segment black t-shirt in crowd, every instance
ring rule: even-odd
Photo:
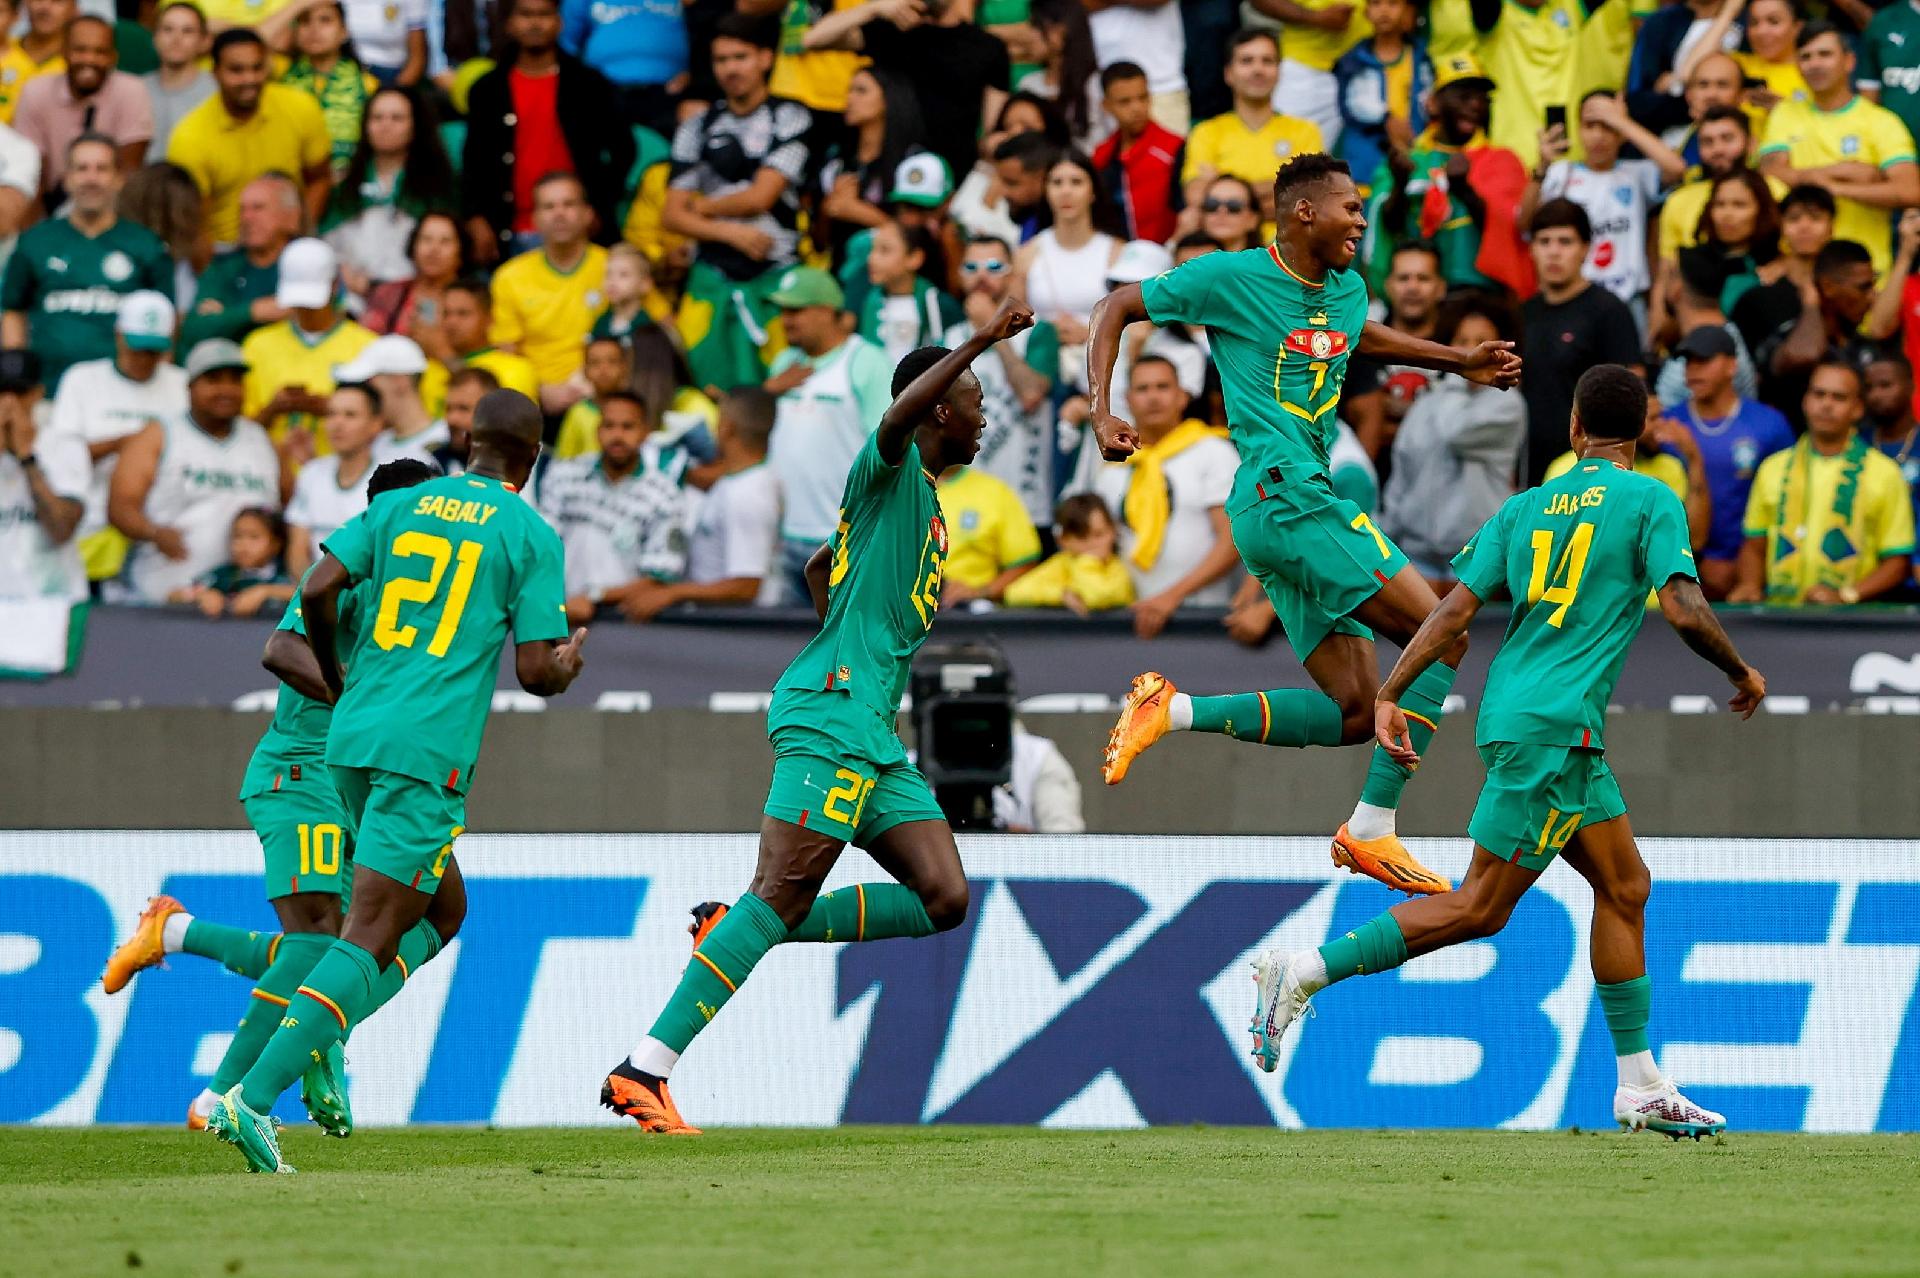
[[[923,25],[904,32],[882,17],[862,27],[865,50],[878,65],[892,69],[915,86],[926,131],[925,146],[948,162],[956,184],[971,170],[977,156],[983,97],[987,88],[1009,90],[1011,69],[1007,48],[1000,40],[970,22],[950,27]]]
[[[1525,488],[1540,484],[1550,462],[1568,450],[1575,382],[1588,369],[1603,362],[1637,366],[1643,359],[1636,324],[1629,308],[1607,289],[1591,284],[1574,297],[1555,306],[1538,295],[1524,303],[1522,353],[1524,364],[1521,391],[1528,410],[1528,445],[1523,478]]]

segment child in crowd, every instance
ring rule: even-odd
[[[897,365],[909,352],[924,346],[940,344],[942,333],[964,317],[960,305],[935,282],[946,279],[946,264],[940,243],[925,226],[906,227],[897,222],[889,222],[874,230],[866,263],[871,286],[860,311],[859,334],[882,347],[890,363]]]
[[[1125,563],[1117,553],[1118,530],[1110,511],[1098,494],[1082,493],[1064,499],[1056,513],[1056,537],[1061,550],[1010,584],[1003,595],[1004,606],[1018,608],[1064,607],[1082,617],[1091,612],[1125,607],[1134,601],[1134,588]]]
[[[1347,52],[1334,66],[1343,125],[1338,142],[1339,155],[1363,184],[1376,172],[1390,148],[1408,149],[1425,126],[1425,99],[1432,86],[1433,72],[1424,41],[1414,35],[1417,14],[1410,0],[1366,0],[1365,14],[1374,34]]]
[[[611,336],[590,337],[584,353],[582,373],[589,394],[566,411],[554,445],[554,458],[563,460],[599,451],[598,430],[601,416],[600,399],[615,392],[630,389],[633,369],[631,354],[625,341]]]
[[[351,54],[344,10],[339,0],[331,0],[311,6],[296,21],[294,29],[295,58],[281,76],[282,82],[306,92],[319,101],[332,144],[332,165],[337,182],[345,173],[360,140],[365,107],[379,84]]]
[[[283,566],[288,534],[282,515],[265,507],[246,508],[234,517],[229,536],[229,560],[188,586],[174,592],[168,602],[196,605],[206,617],[254,617],[270,604],[282,605],[293,597],[294,587]]]
[[[633,245],[623,242],[609,248],[602,290],[608,304],[595,321],[589,337],[630,340],[637,324],[666,322],[672,314],[672,304],[655,286],[652,269],[645,256]]]

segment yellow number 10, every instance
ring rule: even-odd
[[[1553,531],[1546,529],[1535,530],[1531,537],[1532,560],[1528,593],[1529,606],[1541,603],[1558,605],[1546,620],[1549,625],[1558,628],[1562,626],[1567,612],[1576,597],[1584,571],[1594,532],[1594,524],[1583,522],[1575,526],[1570,540],[1557,562],[1553,562]],[[1560,584],[1549,587],[1549,571]]]
[[[401,604],[427,604],[437,597],[449,564],[457,562],[449,591],[427,650],[434,657],[444,657],[449,649],[472,588],[483,546],[477,542],[462,540],[457,551],[447,538],[411,530],[397,536],[389,552],[396,559],[423,556],[431,560],[428,579],[396,578],[387,584],[382,594],[373,635],[375,642],[384,650],[413,646],[419,636],[417,626],[398,624]]]

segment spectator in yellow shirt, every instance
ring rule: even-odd
[[[1271,187],[1277,168],[1295,155],[1325,150],[1321,130],[1310,121],[1276,113],[1272,104],[1279,71],[1278,46],[1271,32],[1245,29],[1231,39],[1225,77],[1234,97],[1234,110],[1198,123],[1188,138],[1182,178],[1189,222],[1195,220],[1208,183],[1219,174],[1244,178],[1260,196],[1264,222],[1273,220]]]
[[[1374,28],[1366,15],[1366,5],[1355,0],[1266,0],[1265,11],[1282,20],[1282,50],[1276,106],[1283,102],[1290,112],[1319,127],[1327,150],[1335,150],[1342,128],[1338,86],[1333,67],[1346,52],[1373,34]]]
[[[483,281],[467,280],[450,285],[443,294],[441,323],[443,333],[455,359],[447,368],[450,374],[465,368],[480,368],[494,377],[501,388],[514,390],[538,402],[540,389],[539,377],[532,363],[523,356],[493,347],[490,336],[493,323],[493,307],[491,291]]]
[[[1914,515],[1906,482],[1898,466],[1857,430],[1864,411],[1861,372],[1852,363],[1833,359],[1815,367],[1803,404],[1808,431],[1795,445],[1764,460],[1755,476],[1747,507],[1738,583],[1727,599],[1734,603],[1849,605],[1876,599],[1901,586],[1908,579],[1915,539]]]
[[[18,6],[14,0],[0,0],[0,123],[11,124],[20,92],[29,81],[48,72],[63,69],[63,60],[57,56],[44,63],[36,61],[27,51],[22,40],[14,39],[11,34],[17,22]]]
[[[1135,592],[1126,564],[1117,551],[1118,531],[1110,511],[1096,493],[1080,493],[1063,500],[1056,513],[1056,533],[1060,550],[1011,583],[1002,597],[1007,607],[1028,608],[1063,607],[1079,615],[1131,605]]]
[[[241,190],[255,178],[275,170],[300,179],[308,224],[318,226],[331,193],[331,139],[319,104],[310,96],[289,86],[267,83],[270,68],[267,46],[254,32],[237,27],[214,38],[212,53],[217,92],[179,121],[168,144],[167,159],[187,171],[201,189],[206,211],[206,231],[217,246],[232,245],[238,236],[238,201]]]
[[[939,501],[949,543],[942,602],[947,608],[979,599],[999,601],[1008,587],[1029,571],[1040,558],[1041,547],[1038,534],[1020,499],[1010,486],[986,472],[969,467],[952,467],[938,481]]]
[[[603,287],[608,253],[587,239],[592,216],[583,184],[571,174],[555,174],[535,184],[533,222],[542,244],[505,262],[494,277],[492,342],[500,348],[527,357],[540,378],[538,402],[548,415],[562,414],[588,393],[580,377],[584,345],[604,304]]]
[[[294,466],[330,450],[318,426],[328,407],[327,399],[336,385],[335,368],[351,361],[376,339],[372,331],[345,317],[338,305],[338,265],[333,249],[324,241],[308,237],[291,242],[281,255],[275,301],[289,313],[286,319],[254,330],[240,347],[248,363],[243,413],[266,428]]]

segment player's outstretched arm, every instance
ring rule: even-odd
[[[1471,381],[1504,389],[1518,386],[1523,363],[1509,341],[1486,341],[1470,347],[1451,347],[1411,336],[1374,321],[1368,321],[1363,330],[1359,348],[1361,354],[1385,362],[1403,364],[1459,375]]]
[[[1662,614],[1691,650],[1722,670],[1737,690],[1729,701],[1729,707],[1744,719],[1752,716],[1765,696],[1766,684],[1764,677],[1741,658],[1695,580],[1676,574],[1658,593]]]
[[[898,466],[905,455],[907,444],[914,430],[930,414],[973,360],[992,346],[1032,326],[1033,314],[1024,302],[1009,297],[987,325],[908,384],[894,400],[883,415],[878,431],[877,445],[881,458],[890,466]]]
[[[307,641],[325,695],[314,698],[330,704],[337,701],[343,686],[343,676],[337,656],[338,600],[351,581],[344,565],[330,553],[323,553],[319,561],[308,574],[300,589],[302,620],[307,632]]]
[[[809,559],[804,568],[804,574],[810,597],[819,619],[824,623],[829,605],[829,590],[833,552],[831,543],[823,543]]]
[[[292,631],[276,629],[269,637],[263,655],[262,666],[302,696],[324,703],[332,701],[332,695],[323,680],[312,650],[303,636]]]
[[[1408,725],[1398,703],[1416,678],[1455,647],[1484,602],[1463,585],[1451,590],[1415,633],[1376,696],[1376,739],[1396,761],[1411,767],[1419,765],[1419,755],[1412,747]]]
[[[1111,381],[1122,336],[1128,325],[1148,318],[1141,284],[1132,283],[1114,290],[1096,303],[1090,315],[1087,355],[1090,402],[1090,422],[1104,458],[1110,461],[1123,460],[1137,449],[1139,441],[1134,426],[1111,413]]]
[[[516,675],[524,690],[539,697],[552,697],[562,694],[577,677],[584,665],[583,648],[587,633],[586,628],[580,627],[566,641],[542,640],[517,643],[515,653]]]

